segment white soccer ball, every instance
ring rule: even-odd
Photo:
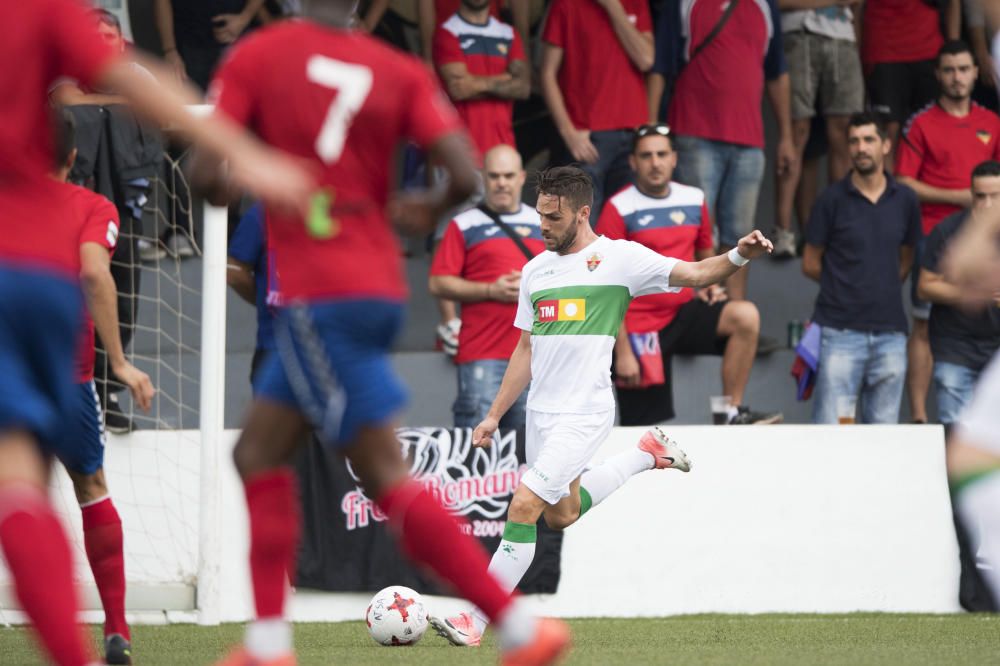
[[[388,646],[412,645],[419,641],[428,627],[427,613],[420,595],[412,589],[404,586],[390,586],[376,593],[372,599],[365,613],[365,620],[370,634],[377,643]]]

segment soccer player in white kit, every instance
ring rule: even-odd
[[[960,414],[948,442],[947,461],[954,506],[971,539],[971,548],[991,566],[979,568],[988,585],[996,602],[1000,606],[1000,352],[994,356],[980,376],[972,399]],[[966,307],[1000,307],[1000,205],[992,203],[979,215],[971,215],[949,247],[945,256],[945,277],[961,288]]]
[[[614,344],[631,298],[646,294],[678,291],[683,287],[702,287],[722,282],[753,258],[772,251],[773,245],[757,230],[745,236],[732,251],[698,262],[686,262],[663,256],[635,242],[596,236],[589,221],[593,190],[589,176],[577,167],[555,167],[539,174],[537,209],[546,250],[523,266],[515,325],[523,331],[490,411],[473,433],[474,446],[490,446],[500,418],[528,385],[526,440],[527,469],[510,503],[504,535],[488,569],[496,579],[513,591],[531,564],[535,551],[536,523],[543,514],[551,529],[566,529],[637,473],[652,469],[691,469],[687,456],[656,427],[643,435],[636,448],[619,454],[590,469],[586,468],[614,425],[615,408],[610,369]],[[477,646],[487,623],[485,616],[476,609],[450,618],[429,618],[436,631],[455,645]]]

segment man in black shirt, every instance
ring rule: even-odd
[[[844,179],[829,186],[818,198],[806,229],[806,243],[802,265],[803,273],[821,284],[812,321],[822,327],[820,360],[815,384],[814,423],[838,423],[838,404],[858,399],[861,423],[897,423],[905,375],[907,322],[903,307],[901,286],[912,265],[914,245],[920,233],[920,209],[915,193],[889,176],[883,168],[891,147],[883,122],[870,113],[852,115],[848,128],[848,143],[853,169]]]
[[[974,312],[958,307],[963,295],[962,288],[948,282],[942,274],[941,260],[948,243],[959,231],[969,217],[1000,207],[1000,162],[992,161],[981,162],[972,172],[971,181],[973,204],[971,209],[958,212],[944,219],[928,236],[918,283],[918,296],[932,303],[929,326],[931,347],[934,358],[934,378],[940,422],[947,424],[955,423],[961,410],[971,399],[974,386],[981,372],[1000,344],[1000,301]]]

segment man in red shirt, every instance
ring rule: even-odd
[[[790,82],[783,50],[780,13],[775,0],[753,2],[723,3],[706,0],[696,0],[670,4],[660,17],[656,42],[656,62],[650,82],[650,109],[658,113],[666,81],[675,82],[667,113],[678,156],[676,180],[704,191],[718,230],[718,242],[723,249],[731,248],[752,229],[765,165],[763,119],[760,109],[765,90],[777,122],[776,173],[780,179],[798,160],[792,135]],[[746,299],[748,271],[742,269],[726,281],[730,298]]]
[[[511,26],[491,16],[489,0],[462,0],[459,9],[435,29],[433,45],[433,60],[444,86],[471,135],[481,155],[498,144],[515,145],[512,121],[514,99],[527,99],[530,92],[530,70],[519,35]]]
[[[887,117],[889,137],[893,152],[886,163],[891,171],[900,144],[897,139],[902,125],[910,115],[932,100],[937,92],[934,58],[946,39],[958,39],[961,28],[961,0],[945,0],[941,2],[928,2],[924,0],[880,0],[864,3],[862,18],[862,34],[861,57],[867,80],[869,103],[872,110]],[[942,16],[945,30],[942,36]]]
[[[946,42],[940,49],[937,58],[936,73],[941,92],[937,100],[913,116],[904,131],[904,138],[897,152],[896,173],[899,182],[909,186],[916,192],[921,204],[922,230],[924,238],[944,218],[972,204],[967,175],[982,161],[1000,159],[1000,117],[970,100],[979,73],[970,48],[963,41]],[[907,383],[912,419],[918,422],[927,422],[926,400],[933,368],[928,326],[930,304],[916,297],[916,279],[912,278],[913,329],[908,342],[908,372]],[[923,240],[917,246],[915,261],[919,263]]]
[[[629,182],[628,156],[630,152],[632,129],[647,121],[645,73],[652,67],[654,58],[651,16],[647,0],[552,0],[542,38],[544,43],[540,69],[541,87],[552,118],[569,154],[567,161],[577,161],[593,181],[594,193],[591,220],[597,221],[606,195],[617,191]]]
[[[61,441],[73,409],[73,355],[81,308],[78,273],[80,260],[79,229],[65,221],[74,217],[68,186],[51,178],[54,149],[47,92],[58,77],[69,76],[87,86],[113,89],[126,96],[138,112],[161,125],[171,125],[230,164],[235,180],[273,201],[292,206],[304,205],[313,180],[300,168],[227,123],[197,119],[182,106],[196,95],[168,84],[159,86],[124,63],[97,35],[83,5],[75,0],[35,0],[8,4],[0,28],[0,61],[10,64],[0,70],[0,176],[0,486],[0,543],[19,599],[51,661],[62,666],[82,666],[90,661],[89,646],[75,626],[77,598],[72,576],[72,558],[63,530],[46,497],[48,460]]]
[[[234,47],[210,88],[217,112],[245,126],[268,143],[300,157],[316,170],[321,186],[306,217],[265,207],[268,238],[285,304],[277,308],[274,323],[278,352],[265,359],[253,403],[233,456],[245,487],[250,525],[250,567],[257,617],[247,628],[245,645],[222,662],[228,666],[282,666],[295,663],[290,625],[283,620],[287,572],[294,571],[299,534],[298,497],[289,461],[310,426],[324,443],[346,454],[365,491],[392,524],[407,555],[434,571],[498,621],[500,643],[506,660],[546,655],[536,663],[550,663],[568,646],[569,633],[562,622],[535,619],[487,573],[487,555],[420,483],[411,480],[395,431],[395,421],[407,397],[387,355],[401,326],[407,290],[395,226],[414,233],[429,233],[443,212],[469,196],[476,186],[475,169],[460,120],[422,62],[348,27],[354,3],[344,0],[306,3],[306,19],[275,24],[256,32]],[[449,174],[446,188],[401,194],[390,203],[391,173],[398,144],[411,139]]]
[[[513,325],[520,282],[520,271],[529,258],[544,250],[537,211],[520,201],[525,175],[520,156],[512,146],[500,145],[487,152],[484,161],[485,198],[481,205],[464,212],[451,221],[437,250],[431,268],[429,290],[436,296],[462,302],[462,323],[457,354],[458,392],[453,409],[456,427],[475,427],[485,416],[499,387],[509,359],[518,341],[519,333]],[[523,429],[525,421],[525,392],[506,415],[500,425],[505,429]],[[498,219],[520,239],[520,244],[501,228]]]
[[[729,301],[724,288],[715,285],[702,289],[635,297],[630,305],[615,347],[616,385],[621,425],[650,425],[674,418],[670,357],[673,353],[722,355],[722,390],[731,399],[726,420],[727,424],[780,423],[782,414],[755,413],[741,403],[757,348],[761,317],[755,305],[748,301]],[[693,262],[714,255],[711,221],[703,191],[671,180],[677,159],[666,124],[651,124],[638,127],[630,160],[636,182],[610,198],[594,231],[609,238],[633,240],[665,256]]]

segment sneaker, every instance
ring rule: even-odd
[[[792,258],[796,256],[796,248],[795,235],[793,231],[779,228],[775,228],[773,232],[773,242],[774,248],[771,257],[777,259],[782,258]]]
[[[253,656],[243,647],[239,647],[230,652],[225,658],[217,662],[215,666],[296,666],[296,658],[294,654],[288,654],[272,659],[266,660],[257,658]]]
[[[138,239],[137,244],[140,260],[149,262],[161,260],[168,255],[158,241],[154,242],[146,239]]]
[[[673,441],[668,438],[659,427],[653,427],[642,436],[638,444],[639,449],[648,453],[654,457],[656,469],[677,469],[683,472],[689,472],[692,466],[687,454]]]
[[[182,259],[192,257],[196,254],[191,243],[186,235],[179,233],[172,233],[166,241],[166,251],[173,257]]]
[[[786,347],[778,339],[768,336],[759,336],[756,354],[757,357],[767,356]]]
[[[783,420],[783,414],[779,412],[770,413],[766,412],[752,412],[748,406],[739,406],[737,414],[730,419],[727,425],[760,425],[781,423]]]
[[[131,656],[131,647],[129,642],[121,634],[110,634],[105,639],[105,662],[109,665],[129,665],[132,663]]]
[[[532,641],[515,649],[503,650],[500,662],[502,666],[547,666],[556,662],[569,648],[571,644],[571,637],[568,625],[560,620],[549,618],[538,619],[536,634]]]
[[[105,429],[109,432],[117,434],[126,434],[134,430],[134,425],[131,419],[127,415],[122,412],[117,395],[109,393],[104,411],[104,415]]]
[[[478,647],[481,643],[481,634],[476,630],[474,621],[470,613],[463,612],[455,616],[448,618],[438,618],[430,615],[427,619],[438,635],[449,641],[452,645],[459,646]]]
[[[439,324],[436,328],[436,333],[438,346],[448,356],[453,357],[457,354],[459,341],[459,335],[461,327],[461,319],[455,318],[445,323]]]

